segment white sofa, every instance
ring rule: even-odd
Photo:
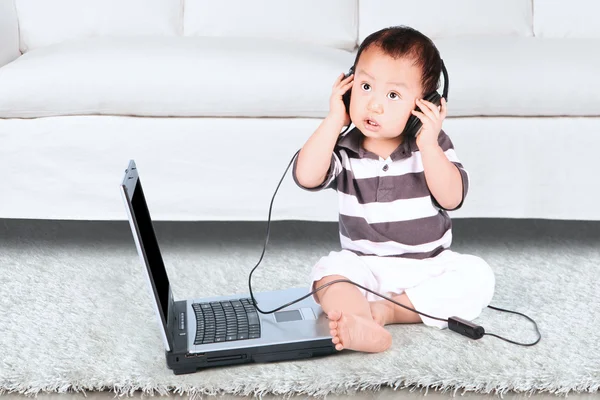
[[[598,162],[600,137],[600,26],[597,22],[600,6],[596,0],[431,0],[421,1],[395,0],[86,0],[0,0],[0,218],[122,220],[126,218],[118,187],[129,160],[135,158],[154,220],[266,220],[271,195],[291,158],[327,114],[330,91],[335,78],[351,66],[357,46],[369,33],[386,26],[405,24],[417,28],[435,40],[449,72],[449,117],[443,124],[470,176],[470,190],[462,209],[450,213],[452,217],[489,217],[600,220]],[[337,205],[334,191],[314,193],[297,188],[288,172],[274,205],[273,219],[337,221]]]

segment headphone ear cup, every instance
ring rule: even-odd
[[[422,122],[415,115],[411,115],[408,120],[403,133],[407,137],[416,137],[416,136],[422,125]],[[425,96],[423,100],[428,101],[434,104],[439,106],[441,103],[441,97],[437,91],[430,93],[429,95]],[[418,106],[414,109],[417,111],[422,111]]]
[[[346,111],[347,114],[350,115],[350,103],[351,91],[352,89],[350,88],[343,94],[342,99],[344,103]],[[353,65],[345,75],[344,78],[345,79],[351,75],[354,74],[354,67]]]
[[[350,102],[351,90],[350,88],[342,97],[342,99],[344,103],[346,111],[347,114],[349,115]]]
[[[428,101],[438,106],[442,105],[441,104],[441,98],[440,94],[436,91],[433,92],[424,98],[424,100]]]
[[[421,127],[422,123],[421,122],[416,116],[412,115],[411,115],[407,121],[406,125],[402,134],[403,135],[408,138],[411,137],[415,137],[417,133]],[[417,110],[419,110],[418,107]]]

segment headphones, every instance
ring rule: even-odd
[[[441,105],[441,100],[442,96],[448,102],[448,86],[449,88],[448,74],[442,59],[441,62],[441,69],[443,74],[444,80],[443,94],[441,95],[436,91],[431,92],[424,97],[424,100],[428,101],[438,106]],[[416,116],[411,114],[402,133],[406,137],[416,137],[423,123]],[[342,96],[348,116],[350,115],[350,100],[352,87]],[[355,72],[355,67],[362,50],[359,48],[354,65],[349,70],[345,77],[346,78]],[[418,105],[415,110],[417,111],[421,111]],[[350,123],[348,127],[349,129]]]

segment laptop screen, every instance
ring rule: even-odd
[[[154,286],[155,293],[158,298],[163,315],[166,316],[168,311],[169,289],[170,285],[153,227],[151,219],[143,191],[141,181],[138,179],[132,199],[134,217],[137,223],[140,237],[141,245],[146,255],[147,261]]]
[[[147,274],[157,306],[163,328],[166,335],[166,343],[168,351],[169,336],[167,326],[167,318],[170,298],[171,296],[170,285],[157,240],[143,190],[141,181],[138,176],[134,163],[128,168],[126,177],[122,186],[131,206],[132,230],[135,230],[134,234],[139,245],[138,250],[139,255],[147,269]]]

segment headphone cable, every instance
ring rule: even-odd
[[[373,291],[359,284],[347,279],[340,279],[329,282],[317,288],[306,295],[272,310],[265,311],[260,308],[253,294],[251,281],[253,273],[262,261],[265,254],[270,235],[270,227],[272,211],[274,200],[283,180],[292,164],[298,155],[300,151],[299,149],[293,156],[286,169],[277,186],[270,202],[265,240],[261,254],[257,263],[251,271],[248,280],[249,290],[253,305],[261,314],[269,314],[274,313],[305,299],[319,291],[335,283],[339,283],[344,282],[352,284],[360,288],[406,309],[423,316],[436,320],[448,323],[448,328],[462,335],[476,340],[486,335],[494,337],[510,343],[522,346],[535,346],[541,339],[541,334],[537,324],[533,319],[522,313],[504,309],[488,305],[489,308],[499,311],[523,316],[533,323],[538,337],[533,343],[522,343],[510,340],[495,334],[485,332],[484,328],[457,317],[451,317],[448,319],[441,318],[429,315],[407,306],[379,293]],[[350,124],[343,133],[349,129]]]

